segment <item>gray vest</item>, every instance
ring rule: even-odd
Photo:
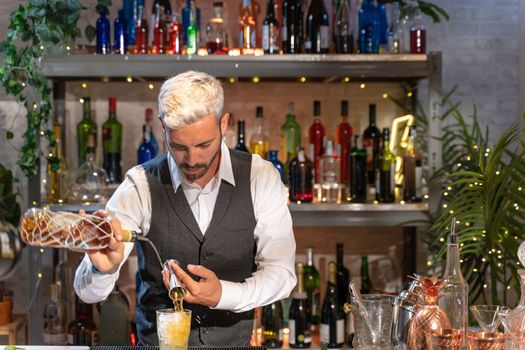
[[[244,282],[256,269],[255,261],[256,245],[253,232],[256,225],[250,187],[251,155],[230,150],[235,186],[223,180],[220,186],[211,221],[205,235],[202,234],[181,186],[175,193],[171,178],[166,153],[142,165],[145,170],[151,195],[152,211],[151,226],[147,236],[156,246],[162,259],[172,258],[178,260],[182,268],[187,272],[186,265],[191,264],[201,265],[215,272],[219,279],[234,282]],[[143,345],[158,345],[156,329],[156,310],[173,307],[162,280],[159,263],[151,247],[143,242],[136,241],[136,247],[138,256],[136,321],[139,340]],[[215,310],[200,305],[185,303],[184,307],[192,310],[192,322],[189,346],[241,346],[248,345],[253,327],[253,311],[238,313],[221,310]]]

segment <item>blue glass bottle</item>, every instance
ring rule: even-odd
[[[283,164],[279,161],[278,156],[278,151],[274,150],[270,150],[268,153],[268,161],[270,161],[275,167],[279,172],[282,182],[285,183],[284,173],[284,169]]]
[[[124,11],[126,24],[127,40],[127,45],[135,45],[135,25],[137,18],[138,0],[124,0]]]
[[[153,129],[153,119],[154,115],[153,110],[152,108],[147,108],[145,112],[145,120],[147,129],[149,129],[149,141],[151,145],[155,151],[155,156],[160,153],[159,152],[159,146],[154,134]]]
[[[151,128],[147,125],[143,125],[143,141],[139,147],[137,151],[138,163],[139,165],[148,161],[152,159],[157,155],[155,149],[151,143],[151,137],[150,139],[151,132]]]
[[[122,9],[118,11],[118,15],[114,21],[114,52],[121,54],[126,54],[127,52],[128,39],[127,32],[127,24],[124,11]]]
[[[184,43],[187,47],[188,43],[188,27],[190,26],[191,18],[191,1],[193,0],[187,0],[186,2],[186,6],[181,10],[182,15],[183,37]],[[196,25],[198,29],[198,33],[200,33],[200,8],[199,8],[195,6]]]
[[[106,16],[106,9],[102,7],[99,11],[100,16],[97,20],[96,25],[96,31],[97,35],[96,42],[96,50],[97,54],[110,54],[110,41],[111,43],[110,34],[110,22]]]
[[[363,4],[359,11],[359,49],[360,53],[379,53],[380,31],[380,25],[377,7],[374,0],[364,0]]]
[[[388,42],[387,38],[388,30],[388,22],[387,18],[386,5],[383,3],[377,5],[378,12],[379,28],[380,43],[380,47],[385,48],[386,48]]]

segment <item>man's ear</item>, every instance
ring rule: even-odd
[[[220,120],[220,129],[223,136],[226,132],[228,127],[228,123],[230,116],[230,114],[228,113],[224,113]]]

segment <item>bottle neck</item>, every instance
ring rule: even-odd
[[[84,101],[83,106],[83,118],[86,119],[91,119],[91,114],[90,101]]]
[[[303,293],[305,292],[304,287],[304,272],[303,274],[302,272],[297,274],[297,293]]]
[[[459,243],[451,244],[447,243],[446,266],[444,276],[462,276],[461,268],[460,263],[460,248]]]
[[[329,271],[328,278],[328,282],[334,285],[336,285],[337,277],[337,273],[336,269],[331,270],[333,271]]]
[[[307,266],[313,266],[313,249],[308,249],[307,252]]]
[[[368,274],[368,262],[367,258],[362,257],[361,268],[361,276],[367,276]]]
[[[238,126],[238,144],[244,144],[245,134],[245,128],[244,123],[239,123]]]
[[[269,0],[267,4],[267,18],[273,18],[275,17],[274,8],[274,2],[273,0]]]
[[[336,261],[338,266],[344,265],[343,264],[343,246],[339,245],[337,245],[336,252]]]

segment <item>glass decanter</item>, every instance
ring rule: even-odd
[[[498,311],[498,316],[505,329],[505,333],[508,337],[507,342],[511,349],[523,349],[525,346],[525,269],[519,269],[518,273],[520,277],[520,282],[521,296],[518,304],[513,310],[506,309]],[[520,260],[524,257],[520,256]],[[520,255],[519,251],[517,255]]]
[[[451,328],[449,319],[443,310],[437,304],[439,292],[444,286],[443,280],[437,278],[437,276],[427,277],[415,275],[414,279],[421,284],[421,290],[425,304],[420,307],[414,317],[410,320],[407,339],[408,349],[415,350],[425,350],[430,349],[427,342],[427,336],[429,333],[436,332]]]
[[[109,179],[105,170],[96,162],[95,155],[94,135],[88,135],[87,154],[87,160],[71,173],[69,181],[69,192],[67,196],[70,203],[90,203],[105,202],[108,197],[108,189]]]

